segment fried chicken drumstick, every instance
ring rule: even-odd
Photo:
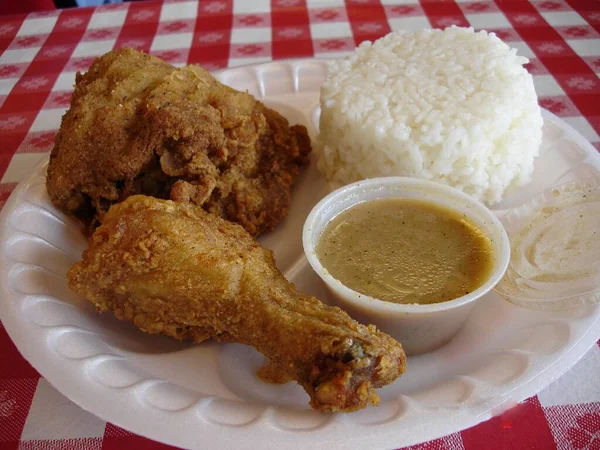
[[[66,213],[77,218],[93,231],[111,205],[136,194],[194,203],[229,220],[239,223],[254,236],[270,230],[286,216],[291,198],[291,189],[302,166],[307,164],[311,146],[306,128],[300,125],[290,126],[283,116],[265,106],[247,93],[234,90],[220,83],[200,66],[176,68],[155,57],[128,48],[110,52],[94,61],[87,73],[78,74],[70,108],[64,116],[51,153],[47,179],[47,189],[53,204]]]
[[[191,204],[161,200],[144,196],[132,196],[122,203],[112,206],[90,240],[89,248],[83,252],[83,260],[75,264],[68,273],[69,288],[93,302],[100,312],[111,311],[120,319],[133,321],[136,326],[147,333],[162,333],[181,340],[188,339],[199,342],[209,339],[251,345],[269,359],[269,364],[260,371],[261,378],[273,382],[297,381],[310,396],[312,408],[324,411],[353,411],[379,401],[374,389],[389,384],[404,372],[405,355],[400,344],[374,327],[359,324],[338,308],[327,306],[317,299],[300,293],[276,268],[273,253],[264,248],[239,225],[226,221]]]

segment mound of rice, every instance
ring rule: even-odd
[[[499,202],[507,189],[529,182],[542,138],[542,118],[531,76],[522,65],[529,62],[491,33],[464,28],[452,27],[445,30],[426,30],[410,33],[392,33],[372,43],[362,43],[351,57],[331,63],[326,81],[321,89],[320,134],[316,143],[320,153],[318,166],[328,180],[344,184],[367,178],[383,176],[407,176],[425,178],[453,186],[489,204]]]

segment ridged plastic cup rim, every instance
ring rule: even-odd
[[[490,210],[477,200],[457,189],[431,181],[407,177],[382,177],[358,181],[344,186],[330,193],[314,206],[306,220],[303,229],[303,245],[306,258],[313,269],[322,280],[331,288],[339,292],[349,303],[381,312],[389,312],[413,314],[438,312],[453,309],[475,301],[491,291],[502,278],[508,266],[510,258],[510,245],[508,236],[501,222]],[[490,228],[495,228],[502,240],[497,247],[495,267],[492,273],[486,282],[478,288],[468,294],[455,299],[438,303],[425,305],[417,304],[400,304],[382,300],[354,291],[335,278],[323,267],[316,254],[316,247],[318,239],[324,228],[319,229],[316,233],[312,232],[317,219],[332,203],[353,196],[355,200],[350,207],[361,202],[361,194],[375,187],[383,190],[395,187],[419,189],[429,189],[443,192],[447,196],[461,202],[468,204],[489,220]],[[313,241],[313,234],[318,238]]]

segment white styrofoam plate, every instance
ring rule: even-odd
[[[479,303],[459,335],[441,350],[409,359],[406,375],[380,391],[381,405],[350,414],[328,414],[311,411],[306,393],[296,384],[272,385],[261,382],[254,374],[264,359],[253,349],[242,345],[209,343],[198,345],[182,344],[168,338],[143,334],[131,324],[117,321],[111,314],[98,315],[92,305],[68,290],[65,277],[68,267],[78,259],[87,242],[75,224],[52,206],[45,191],[45,164],[35,169],[15,190],[0,215],[0,320],[23,355],[51,384],[81,407],[130,431],[167,443],[188,448],[242,448],[292,449],[300,445],[315,448],[392,448],[422,442],[473,426],[541,390],[575,364],[600,337],[600,306],[593,306],[567,311],[532,311],[520,308],[492,293]],[[293,123],[305,123],[314,139],[318,120],[319,88],[327,71],[324,61],[295,61],[237,68],[218,73],[220,80],[238,89],[246,89],[283,114]],[[524,202],[548,186],[599,174],[600,158],[595,149],[570,127],[549,112],[544,112],[544,140],[532,182],[496,207],[499,214]],[[301,232],[304,220],[313,205],[329,191],[315,167],[314,158],[295,189],[290,215],[270,234],[259,240],[275,251],[279,268],[299,289],[326,300],[325,291],[302,254]]]

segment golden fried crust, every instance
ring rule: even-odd
[[[90,240],[90,246],[83,254],[83,260],[72,267],[68,274],[69,287],[92,302],[99,311],[112,311],[119,319],[131,321],[145,332],[165,334],[180,339],[191,339],[198,343],[209,338],[252,345],[271,361],[259,374],[269,382],[296,380],[310,395],[313,408],[325,411],[352,411],[379,401],[374,389],[389,384],[404,372],[405,355],[400,344],[374,327],[359,324],[338,308],[327,306],[317,299],[298,292],[276,268],[272,252],[262,247],[240,226],[217,217],[192,204],[160,200],[151,197],[133,196],[111,208]]]
[[[80,219],[92,230],[99,224],[110,206],[137,193],[202,205],[206,210],[241,224],[254,236],[270,230],[287,214],[291,190],[301,167],[307,164],[311,146],[305,126],[289,126],[286,119],[249,95],[224,86],[198,65],[177,69],[157,58],[129,49],[111,51],[94,62],[86,74],[78,74],[70,108],[64,116],[51,155],[47,178],[47,187],[51,200],[61,210]]]

